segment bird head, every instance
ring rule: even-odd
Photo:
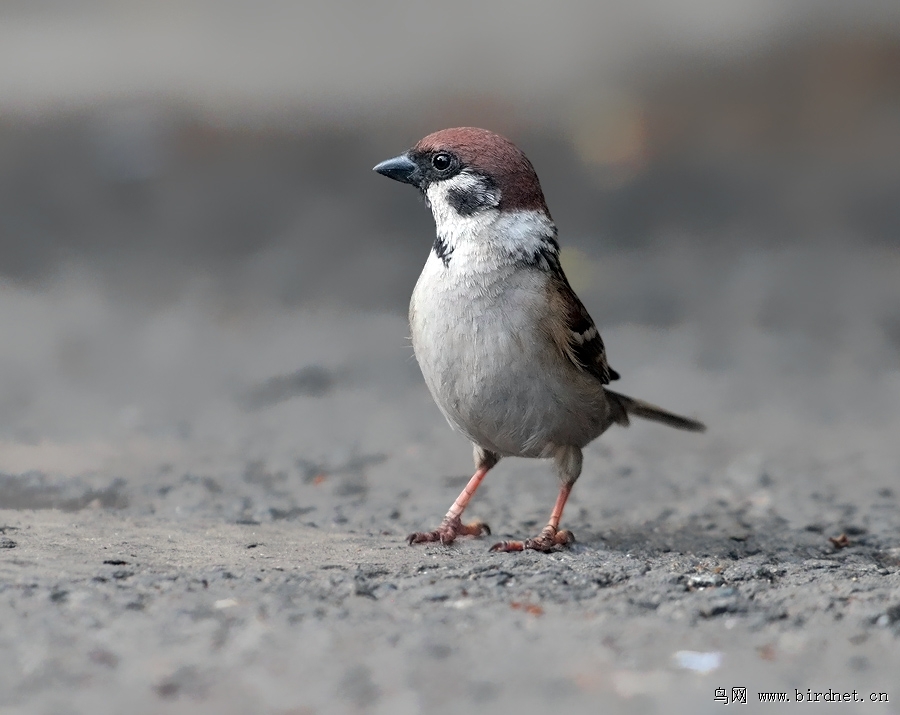
[[[514,251],[523,240],[529,245],[538,237],[556,236],[537,175],[530,161],[518,147],[505,137],[484,129],[464,127],[446,129],[427,135],[407,152],[374,166],[374,171],[395,180],[413,185],[422,192],[435,218],[439,240],[446,242],[451,250],[463,241],[496,242]]]

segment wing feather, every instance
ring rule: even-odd
[[[547,319],[555,328],[549,331],[557,345],[575,366],[595,376],[604,384],[619,378],[619,374],[610,367],[607,361],[604,343],[591,317],[564,276],[552,276],[548,287],[551,293],[550,314]]]

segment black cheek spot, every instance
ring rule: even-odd
[[[447,195],[447,201],[458,214],[465,217],[471,216],[480,210],[497,207],[500,200],[500,193],[493,179],[489,176],[478,174],[471,174],[469,178],[475,180],[469,182],[464,186],[453,186],[448,188]]]
[[[452,188],[447,191],[447,198],[449,203],[458,214],[462,216],[470,216],[486,205],[485,196],[481,191],[470,189]]]

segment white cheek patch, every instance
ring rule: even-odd
[[[495,203],[499,203],[499,192],[486,177],[472,172],[469,170],[464,170],[453,177],[434,184],[444,187],[448,191],[474,192],[479,193],[494,192]]]
[[[465,171],[450,179],[430,184],[426,190],[426,197],[433,214],[438,235],[450,246],[456,246],[465,236],[476,236],[486,230],[496,219],[498,212],[496,208],[486,208],[469,215],[460,215],[450,197],[451,192],[470,192],[483,190],[484,185],[481,179]]]
[[[434,182],[427,187],[426,196],[437,220],[439,211],[443,219],[461,217],[471,217],[480,212],[496,208],[500,201],[500,191],[485,178],[467,171],[463,171],[450,179]]]

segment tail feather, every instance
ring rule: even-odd
[[[615,407],[619,407],[621,411],[616,420],[620,424],[629,425],[629,415],[661,423],[679,429],[697,432],[702,432],[706,430],[705,425],[698,421],[672,413],[652,404],[614,392],[606,389],[606,393]]]

